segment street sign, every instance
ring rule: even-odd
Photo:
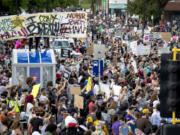
[[[99,74],[99,60],[93,60],[93,75],[98,76]],[[100,71],[102,77],[103,74],[103,60],[100,60]]]

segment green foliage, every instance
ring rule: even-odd
[[[158,0],[131,0],[133,1],[129,1],[128,4],[128,9],[127,9],[130,14],[131,15],[135,14],[140,16],[141,20],[142,19],[150,20],[152,15],[153,15],[155,20],[159,19],[158,18],[158,11],[159,13],[158,8],[159,10]],[[160,12],[162,15],[163,8],[168,1],[169,0],[160,0]],[[145,1],[145,5],[144,3]]]
[[[28,12],[42,12],[46,10],[47,6],[47,0],[0,0],[0,1],[2,4],[2,8],[8,9],[9,14],[13,14],[20,13],[20,7],[24,9]],[[51,12],[53,8],[58,7],[65,8],[69,6],[70,7],[77,7],[79,3],[78,4],[78,0],[49,0],[49,5],[48,5],[50,9]],[[16,4],[18,8],[16,10]]]

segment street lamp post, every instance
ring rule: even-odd
[[[18,14],[18,0],[16,0],[16,14]]]
[[[50,0],[46,0],[46,10],[48,13],[50,9],[49,4],[50,6]]]
[[[160,11],[161,13],[160,9],[161,5],[161,1],[159,0],[158,1],[158,19],[159,23],[161,19],[160,14],[161,14]]]
[[[146,0],[144,0],[144,12],[143,25],[143,35],[144,37],[144,33],[146,22]]]
[[[92,11],[94,16],[94,0],[90,1],[92,2],[91,5]]]

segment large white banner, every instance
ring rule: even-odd
[[[86,37],[87,23],[87,14],[84,12],[64,12],[60,13],[47,13],[29,14],[17,16],[12,16],[0,17],[0,40],[9,40],[14,39],[27,38],[35,36],[46,37],[56,37],[63,36],[67,37],[84,38]]]

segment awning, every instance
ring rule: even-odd
[[[165,11],[180,11],[180,2],[168,2],[164,8]]]

